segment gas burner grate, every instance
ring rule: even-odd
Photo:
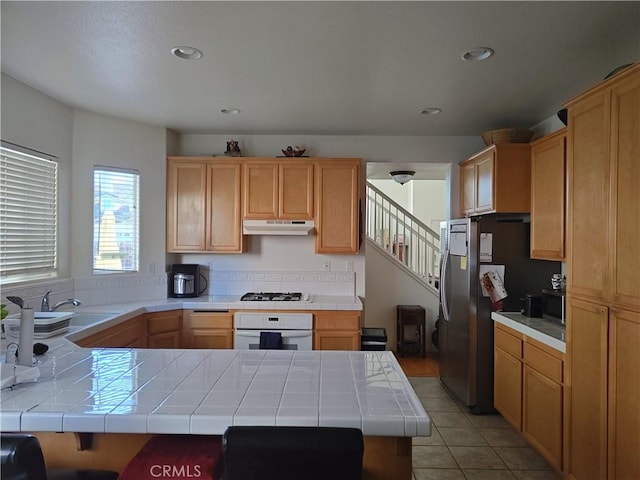
[[[241,297],[241,301],[300,301],[302,297],[302,293],[298,292],[248,292]]]

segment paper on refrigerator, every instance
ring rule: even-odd
[[[482,265],[479,269],[480,284],[482,288],[483,296],[490,298],[493,304],[494,310],[501,310],[502,306],[502,300],[508,296],[508,294],[504,285],[504,279],[505,265]]]

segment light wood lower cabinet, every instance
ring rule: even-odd
[[[181,348],[182,344],[181,340],[182,332],[182,310],[174,310],[165,312],[151,313],[147,313],[148,327],[148,348]]]
[[[558,470],[562,470],[563,414],[563,354],[560,352],[527,338],[524,347],[523,392],[523,409],[522,430],[525,438],[550,464]]]
[[[360,336],[361,332],[360,317],[360,312],[327,311],[314,314],[314,323],[313,346],[313,350],[348,350],[355,351],[360,350]]]
[[[640,479],[640,319],[640,313],[615,309],[611,309],[609,317],[609,382],[608,399],[609,403],[608,414],[608,441],[609,479]]]
[[[522,431],[522,385],[523,381],[522,366],[522,336],[511,329],[507,330],[501,324],[495,324],[494,377],[494,407],[501,413],[505,420],[509,423],[518,431]]]
[[[103,347],[107,348],[114,347],[143,348],[147,348],[147,319],[145,313],[126,321],[80,340],[75,343],[82,347]]]
[[[212,349],[233,349],[233,316],[232,312],[226,311],[202,311],[184,310],[183,333],[184,348]]]
[[[495,324],[494,376],[494,406],[511,425],[522,434],[531,446],[559,471],[563,469],[563,446],[564,354],[501,324]]]

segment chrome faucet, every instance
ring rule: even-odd
[[[41,312],[51,312],[55,311],[60,307],[64,305],[71,304],[69,305],[77,306],[82,305],[80,301],[76,299],[68,299],[57,303],[52,307],[50,307],[49,302],[49,294],[52,292],[48,290],[42,299],[41,306]]]

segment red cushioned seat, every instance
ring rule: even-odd
[[[160,478],[169,478],[173,480],[216,480],[220,475],[222,451],[221,436],[177,435],[163,435],[151,438],[127,465],[120,475],[118,480],[156,480]]]

